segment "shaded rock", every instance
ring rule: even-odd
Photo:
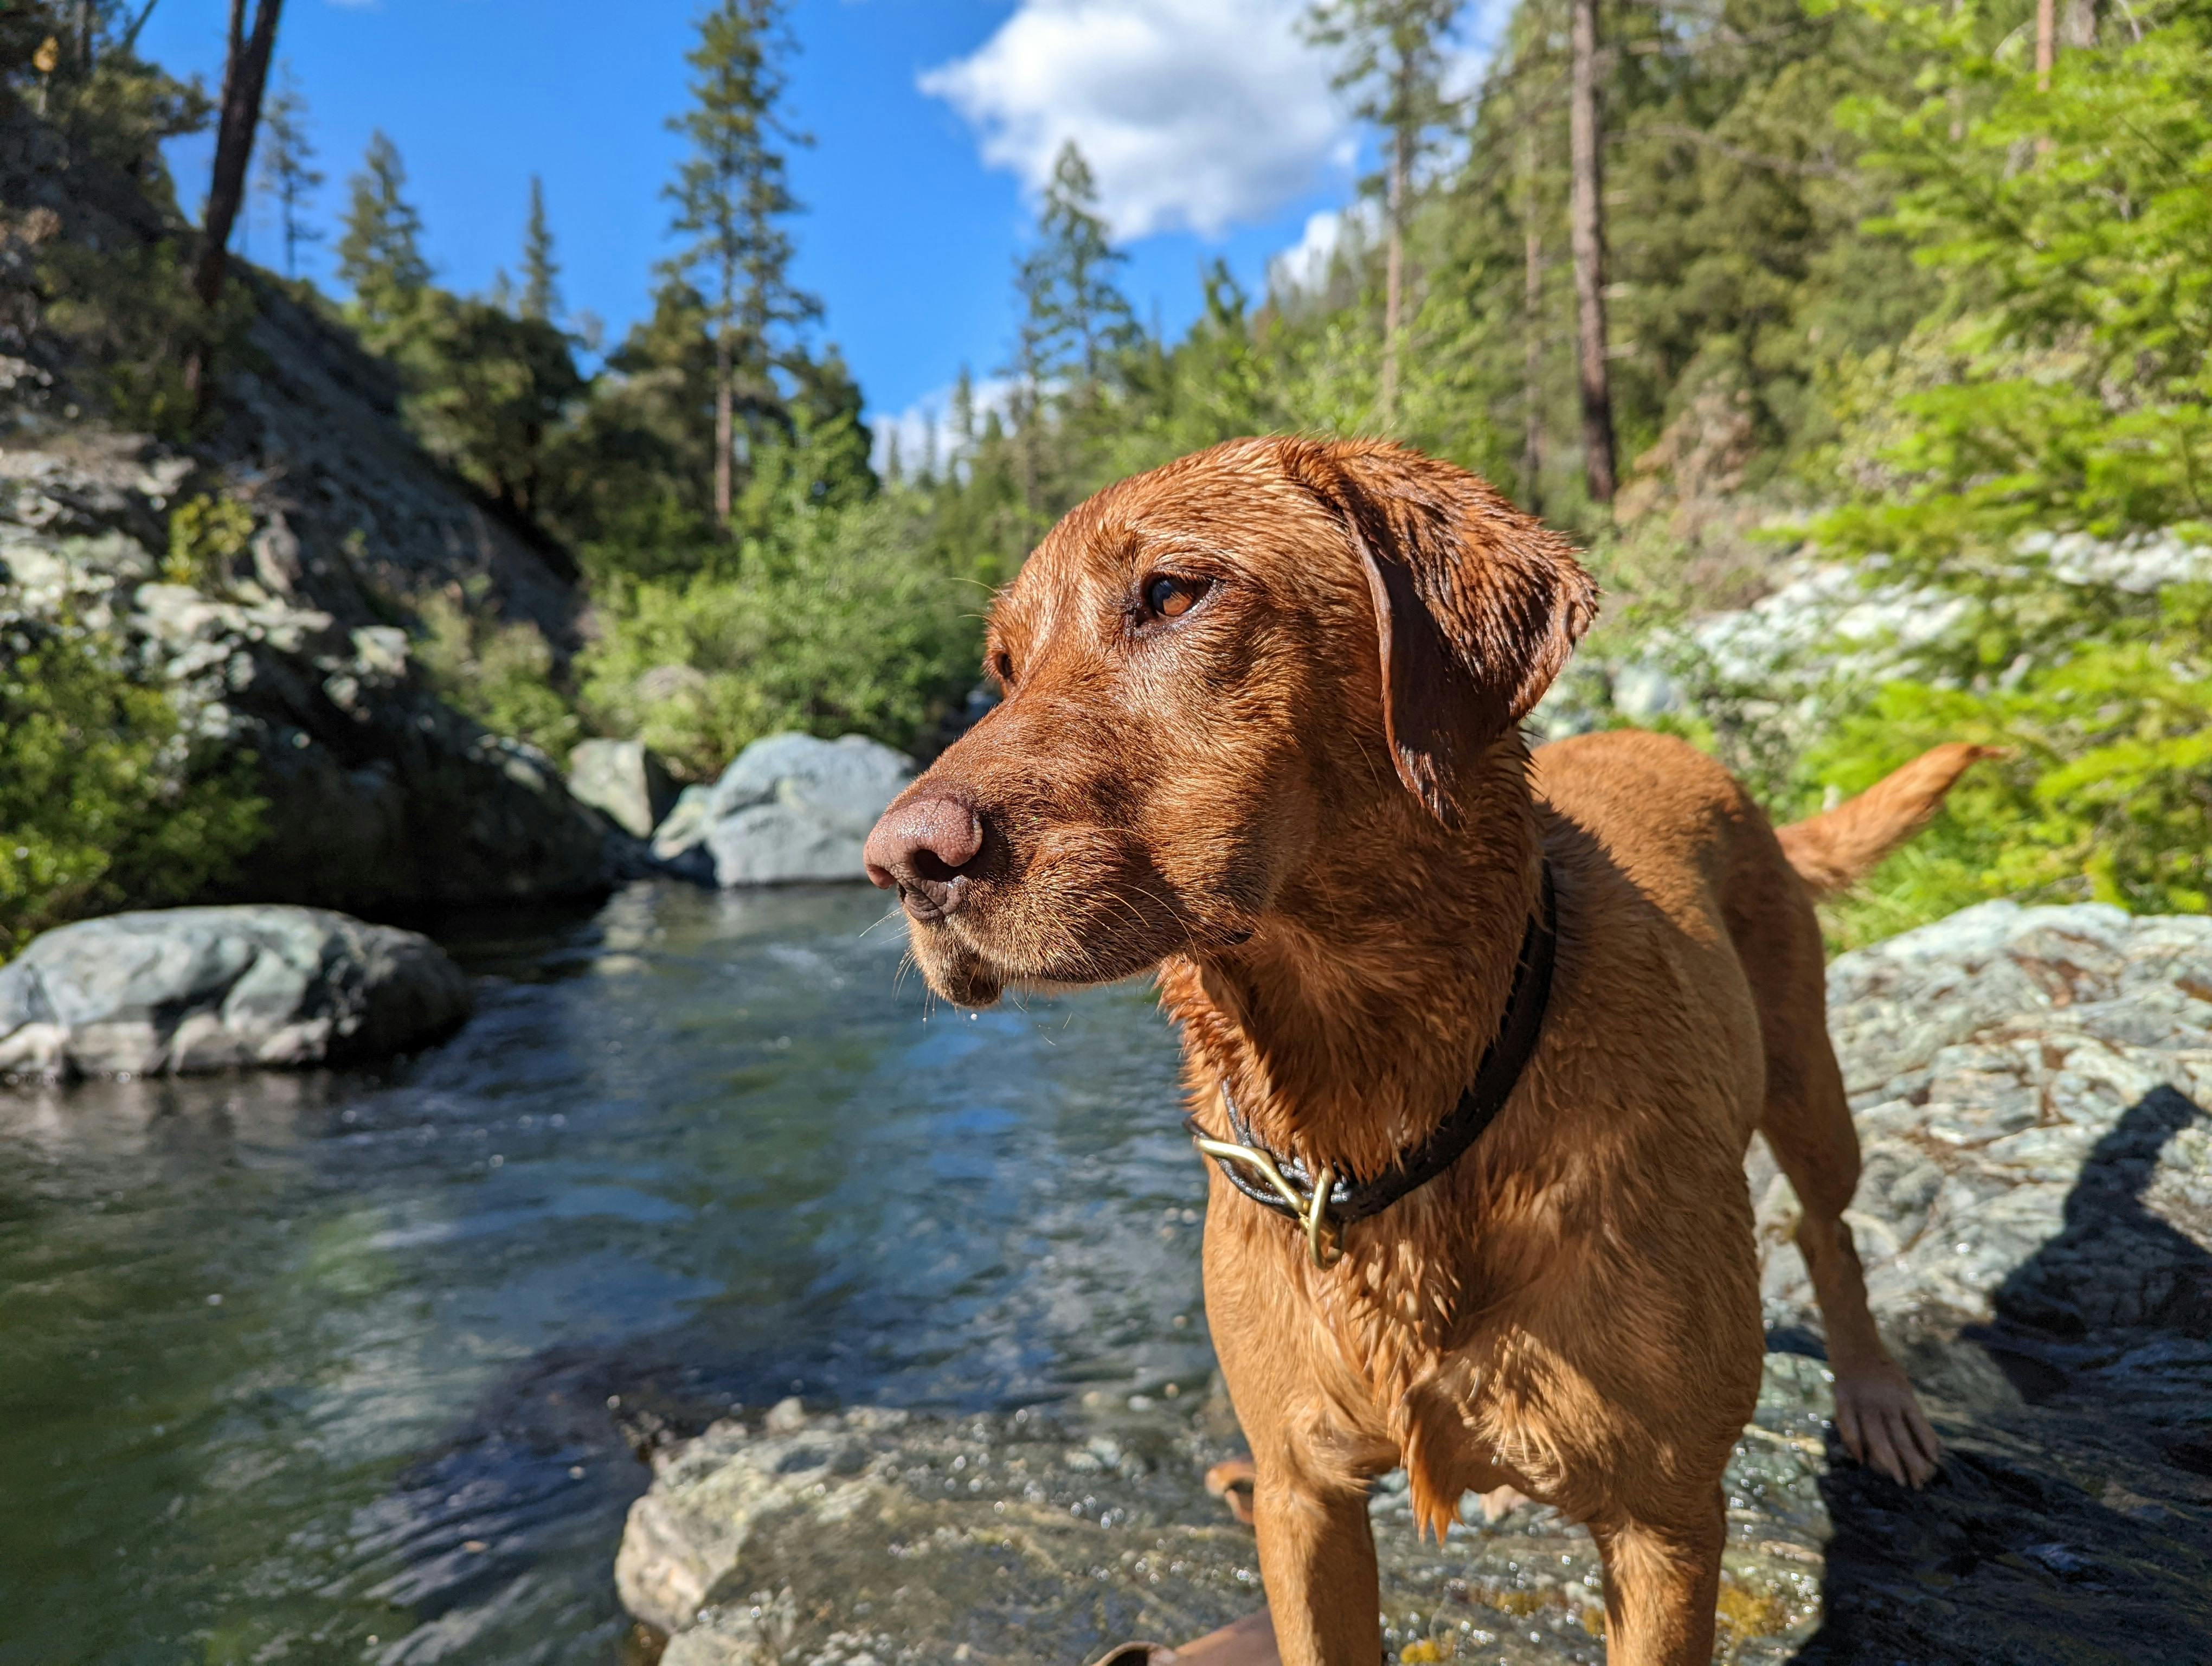
[[[2087,1329],[2197,1307],[2212,1316],[2212,1289],[2193,1271],[2178,1275],[2123,1231],[2086,1235],[2076,1229],[2103,1173],[2118,1164],[2142,1201],[2139,1237],[2168,1231],[2212,1245],[2212,1125],[2199,1108],[2212,1105],[2212,918],[2136,918],[2101,904],[2039,909],[1995,901],[1840,958],[1829,969],[1829,1018],[1861,1132],[1865,1173],[1851,1219],[1877,1310],[1939,1325],[1989,1320],[2035,1291],[2041,1323]],[[1754,1196],[1761,1199],[1770,1317],[1784,1323],[1814,1312],[1812,1292],[1795,1250],[1781,1247],[1795,1221],[1796,1202],[1761,1151],[1753,1159]]]
[[[0,1073],[80,1074],[192,1073],[252,1066],[297,1067],[374,1058],[413,1049],[447,1034],[468,1016],[471,998],[467,979],[438,946],[421,935],[315,909],[245,905],[141,911],[78,922],[45,933],[0,972]]]
[[[675,802],[675,787],[660,760],[639,741],[596,739],[581,742],[570,751],[568,777],[569,791],[581,802],[605,812],[620,827],[640,839],[648,838]]]
[[[715,881],[724,886],[866,879],[860,854],[866,836],[883,811],[915,774],[912,759],[865,737],[851,734],[832,742],[794,732],[763,738],[746,747],[712,787],[686,788],[653,840],[654,854],[673,861],[700,848],[712,858]]]

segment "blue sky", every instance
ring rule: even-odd
[[[1124,285],[1140,313],[1176,332],[1198,309],[1200,266],[1218,254],[1256,291],[1273,255],[1326,242],[1353,182],[1355,137],[1320,59],[1297,38],[1300,0],[798,0],[789,113],[817,143],[793,158],[794,182],[809,210],[798,222],[798,277],[826,302],[820,337],[841,344],[879,417],[938,400],[963,362],[983,377],[1004,360],[1012,320],[1010,270],[1033,216],[1033,188],[1063,137],[1076,137],[1101,177],[1108,214],[1132,253]],[[682,149],[665,119],[682,107],[694,3],[648,0],[289,0],[277,49],[305,95],[326,183],[315,219],[332,226],[368,135],[380,126],[400,148],[441,283],[473,291],[516,261],[532,173],[543,175],[569,309],[595,313],[615,335],[642,310],[668,218],[660,194]],[[140,48],[173,70],[219,78],[222,0],[161,0]],[[173,157],[188,208],[204,193],[207,139],[181,142]],[[246,229],[250,256],[281,265],[275,221],[264,205]],[[319,279],[330,266],[326,245],[302,262]]]

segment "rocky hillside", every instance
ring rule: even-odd
[[[2124,1663],[2212,1657],[2212,921],[1990,903],[1835,963],[1829,1012],[1867,1150],[1856,1224],[1880,1315],[1911,1365],[1948,1448],[1944,1472],[1925,1493],[1909,1495],[1842,1458],[1826,1420],[1832,1408],[1787,1186],[1755,1150],[1771,1339],[1760,1408],[1731,1463],[1720,1659],[1739,1662]],[[1081,1405],[939,1421],[866,1408],[810,1411],[795,1402],[722,1423],[656,1456],[653,1488],[634,1506],[615,1574],[633,1613],[673,1633],[665,1666],[868,1666],[1079,1661],[1127,1636],[1183,1640],[1260,1605],[1252,1539],[1200,1490],[1201,1468],[1236,1448],[1224,1405],[1091,1394]],[[1401,1476],[1388,1476],[1372,1503],[1393,1660],[1601,1661],[1600,1574],[1588,1535],[1540,1508],[1455,1529],[1441,1547],[1416,1538]]]
[[[55,271],[89,260],[123,273],[175,230],[137,173],[63,137],[0,88],[0,624],[69,615],[123,635],[144,674],[173,688],[195,732],[257,758],[268,837],[234,884],[237,895],[380,911],[469,900],[588,893],[604,887],[606,824],[571,801],[556,766],[530,749],[486,733],[438,700],[408,652],[414,601],[431,592],[538,627],[559,650],[572,643],[577,600],[565,554],[497,514],[416,446],[399,420],[391,373],[273,283],[246,274],[237,302],[249,316],[195,441],[173,445],[94,419],[104,369],[83,329],[57,326]],[[173,516],[196,499],[222,508],[222,534],[179,546]]]

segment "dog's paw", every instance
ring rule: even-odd
[[[1226,1460],[1209,1468],[1203,1481],[1208,1493],[1223,1499],[1237,1520],[1243,1525],[1253,1525],[1255,1468],[1249,1458]]]
[[[1920,1489],[1934,1476],[1941,1462],[1941,1445],[1902,1370],[1886,1359],[1877,1365],[1850,1371],[1838,1370],[1834,1383],[1835,1424],[1839,1438],[1854,1458],[1902,1485]]]

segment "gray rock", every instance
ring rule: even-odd
[[[412,1049],[447,1034],[467,1017],[472,1001],[467,978],[435,945],[418,933],[370,924],[329,911],[285,906],[239,905],[143,911],[82,921],[45,933],[0,972],[0,1073],[74,1075],[184,1073],[246,1067],[297,1067],[373,1058]]]
[[[2134,918],[2106,905],[2031,908],[1995,901],[1839,958],[1828,969],[1829,1024],[1856,1111],[1866,1169],[1852,1218],[1877,1305],[1926,1326],[1984,1322],[2032,1308],[2039,1322],[2085,1330],[2212,1302],[2212,1285],[2191,1270],[2175,1285],[2163,1263],[2136,1254],[2143,1237],[2212,1245],[2212,1214],[2191,1201],[2206,1173],[2204,1107],[2212,1106],[2212,918]],[[1753,1161],[1769,1256],[1765,1280],[1771,1318],[1810,1322],[1816,1311],[1801,1262],[1784,1243],[1796,1207],[1761,1151]],[[2093,1207],[2106,1169],[2131,1176],[2125,1207]]]
[[[701,845],[712,855],[716,881],[724,886],[864,879],[861,849],[873,823],[914,775],[913,760],[864,736],[848,735],[832,742],[795,732],[763,738],[746,747],[710,788],[686,788],[653,840],[654,854],[671,860]]]
[[[606,813],[619,826],[638,838],[649,838],[676,800],[675,787],[660,760],[639,741],[596,739],[580,743],[569,754],[568,787],[574,798]]]

